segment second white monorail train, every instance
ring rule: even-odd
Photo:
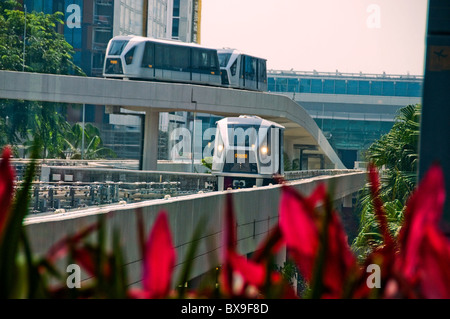
[[[163,81],[200,84],[205,85],[220,86],[250,90],[267,91],[267,83],[266,60],[241,53],[235,50],[227,49],[218,50],[191,43],[184,43],[179,41],[148,38],[137,36],[116,36],[108,43],[103,72],[103,77],[112,78]]]
[[[284,172],[283,163],[283,145],[284,127],[274,122],[268,121],[256,116],[249,116],[243,115],[238,117],[229,117],[217,121],[214,150],[212,164],[212,174],[218,177],[218,190],[244,188],[267,185],[270,183],[276,183],[275,176],[283,176]]]

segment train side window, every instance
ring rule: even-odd
[[[169,68],[170,66],[170,58],[169,60],[170,49],[168,45],[160,44],[155,44],[155,66],[158,68]]]
[[[125,61],[127,65],[131,64],[133,61],[134,54],[135,50],[135,47],[134,47],[128,51],[125,55]]]
[[[266,83],[267,79],[266,65],[266,61],[260,59],[259,62],[258,81]]]
[[[142,66],[145,67],[152,68],[154,63],[154,44],[151,42],[146,42],[145,45],[144,53],[142,61]]]
[[[191,67],[193,72],[207,73],[211,73],[220,74],[219,62],[217,55],[217,51],[213,50],[208,50],[196,48],[192,48],[191,53]]]
[[[170,49],[170,57],[172,69],[173,68],[177,70],[183,70],[188,69],[190,64],[189,57],[189,48],[187,47],[177,46],[173,46],[171,51]]]
[[[220,68],[218,60],[217,52],[213,50],[208,50],[208,54],[209,64],[210,70],[216,72],[217,70],[218,72]]]
[[[208,52],[202,49],[194,48],[192,49],[191,66],[193,70],[194,71],[201,72],[205,71],[209,69],[208,62]]]
[[[245,72],[245,78],[251,80],[255,80],[256,76],[256,59],[252,57],[246,56],[245,60],[245,64],[244,68]]]
[[[236,74],[237,64],[237,59],[236,59],[233,64],[232,64],[230,68],[231,74],[233,76],[237,75]]]

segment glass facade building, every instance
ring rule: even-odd
[[[268,90],[272,92],[288,92],[305,93],[328,94],[374,95],[377,96],[392,96],[421,97],[422,93],[423,79],[416,76],[400,76],[378,75],[380,76],[372,75],[351,75],[335,76],[329,73],[321,73],[321,75],[311,75],[307,72],[302,73],[298,72],[295,76],[287,76],[271,74],[268,78]]]
[[[354,168],[354,161],[363,161],[365,152],[373,142],[388,132],[392,128],[398,109],[410,103],[406,102],[414,100],[420,103],[423,89],[423,77],[411,75],[363,74],[328,73],[324,72],[269,71],[268,78],[268,91],[275,93],[285,94],[297,101],[314,119],[347,168]],[[400,105],[404,100],[406,104]]]

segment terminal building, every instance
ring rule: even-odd
[[[376,140],[389,131],[394,123],[398,110],[407,105],[421,103],[423,84],[423,76],[411,75],[368,74],[360,73],[355,74],[335,72],[328,72],[280,71],[270,70],[268,76],[268,90],[273,93],[285,94],[300,104],[314,119],[346,167],[353,168],[355,161],[364,161],[364,151]]]

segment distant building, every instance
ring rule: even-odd
[[[117,35],[140,35],[158,38],[171,38],[187,42],[200,42],[200,20],[201,0],[52,0],[18,0],[26,6],[27,12],[35,11],[50,14],[58,11],[64,13],[64,25],[58,25],[58,32],[64,35],[67,42],[73,46],[75,52],[73,61],[89,76],[101,77],[107,44],[111,38]],[[106,114],[105,106],[85,105],[85,121],[94,123],[100,129],[105,146],[112,148],[120,158],[129,158],[138,159],[141,151],[141,146],[140,142],[142,133],[141,115]],[[160,158],[167,159],[168,145],[164,145],[167,136],[174,127],[187,126],[188,113],[183,112],[161,114],[160,121],[160,129],[162,130]],[[82,122],[82,108],[78,106],[69,106],[67,116],[69,122]]]
[[[268,91],[286,95],[298,102],[314,119],[347,168],[353,168],[354,162],[363,160],[363,152],[375,141],[391,129],[398,110],[409,104],[421,103],[423,84],[423,76],[411,75],[367,74],[362,73],[354,74],[335,72],[276,71],[272,70],[268,72]]]

